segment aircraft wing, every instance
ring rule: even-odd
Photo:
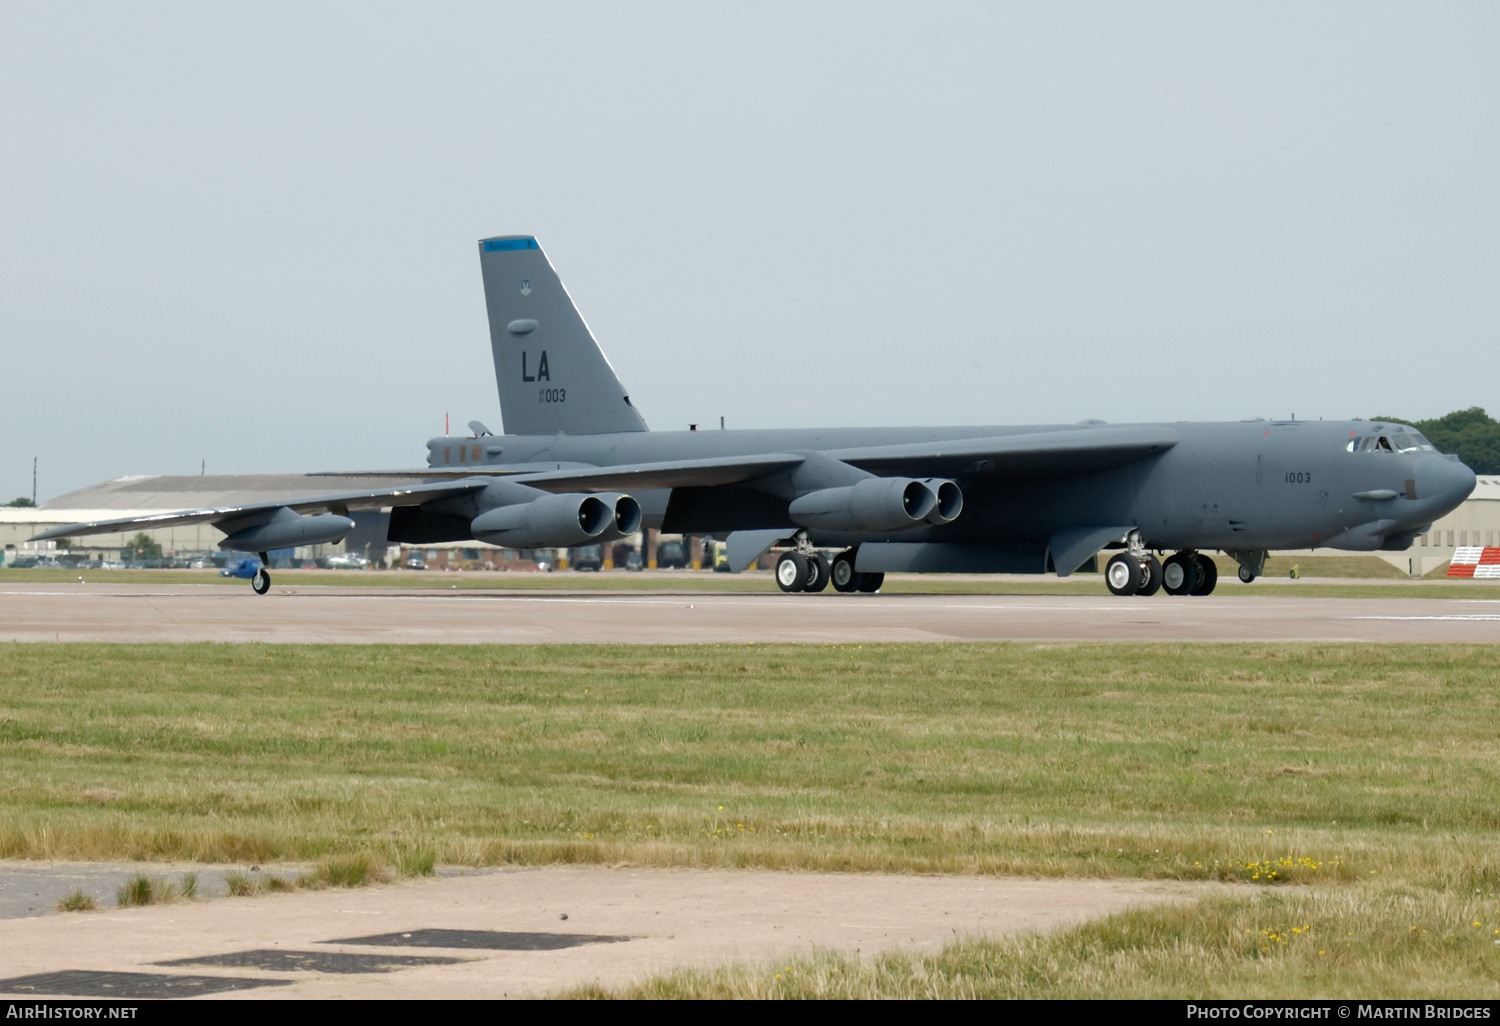
[[[1066,477],[1092,473],[1123,466],[1170,449],[1180,441],[1180,434],[1168,426],[1100,426],[939,442],[928,442],[829,450],[823,454],[882,476],[953,476],[998,475],[1021,478]]]
[[[773,453],[748,456],[672,461],[572,470],[559,470],[518,477],[520,483],[550,492],[595,491],[626,489],[660,489],[682,487],[707,487],[742,483],[803,462],[806,456],[789,453]]]
[[[285,507],[299,514],[330,512],[346,513],[356,509],[377,509],[389,506],[415,504],[464,494],[488,486],[489,480],[472,478],[467,480],[389,487],[296,499],[263,501],[253,503],[72,524],[49,529],[34,536],[32,541],[141,529],[170,527],[238,520],[254,512]]]
[[[1172,448],[1181,438],[1177,431],[1168,427],[1093,426],[1066,430],[945,441],[823,450],[821,454],[881,476],[907,475],[912,477],[1002,475],[1017,478],[1063,477],[1093,473],[1129,464]],[[772,453],[749,456],[636,464],[611,467],[554,470],[516,476],[518,482],[550,492],[706,487],[743,483],[803,462],[807,454]]]
[[[773,453],[745,456],[667,461],[601,467],[594,464],[552,462],[480,465],[473,468],[437,468],[373,471],[339,471],[309,476],[412,478],[462,478],[474,476],[511,477],[526,485],[550,492],[656,489],[689,486],[708,486],[740,483],[802,462],[805,456],[789,453]]]

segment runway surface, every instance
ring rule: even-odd
[[[761,594],[640,591],[594,592],[412,589],[299,586],[256,597],[249,589],[214,585],[86,585],[8,585],[0,591],[0,641],[29,641],[503,644],[532,643],[667,643],[965,641],[1002,640],[1087,641],[1500,642],[1500,593],[1486,589],[1469,599],[1404,599],[1394,587],[1390,598],[1318,599],[1226,589],[1204,598],[1082,596]]]
[[[709,967],[731,961],[761,964],[822,950],[863,957],[891,950],[934,953],[953,939],[1062,928],[1132,907],[1190,900],[1224,889],[1226,885],[1165,882],[863,875],[577,867],[502,870],[350,891],[299,892],[0,921],[0,994],[11,997],[94,996],[107,985],[113,997],[367,998],[497,998],[544,994],[591,984],[619,987],[677,967]],[[0,863],[0,878],[23,867]]]

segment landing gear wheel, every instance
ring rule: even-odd
[[[809,570],[807,560],[800,554],[794,551],[783,552],[776,563],[775,574],[778,585],[783,592],[799,592],[803,590],[808,579]]]
[[[252,588],[256,594],[263,595],[269,591],[270,585],[270,576],[263,567],[252,576],[251,581]]]
[[[1137,594],[1145,580],[1140,564],[1125,553],[1119,553],[1108,562],[1105,572],[1106,584],[1111,593],[1120,596]]]
[[[1218,577],[1217,567],[1213,559],[1199,552],[1194,558],[1202,573],[1202,580],[1190,593],[1196,596],[1205,596],[1212,593],[1215,588]]]
[[[885,574],[881,572],[865,572],[858,574],[859,581],[858,591],[862,593],[874,593],[879,591],[883,584]]]
[[[1145,564],[1142,569],[1143,581],[1137,594],[1143,596],[1151,596],[1157,593],[1161,588],[1163,579],[1163,568],[1161,562],[1153,555],[1148,555]]]
[[[830,581],[831,567],[828,557],[819,551],[811,559],[807,560],[809,567],[809,573],[804,585],[803,591],[815,593],[824,591]]]
[[[1193,552],[1183,551],[1168,558],[1163,567],[1163,586],[1168,595],[1177,596],[1193,594],[1195,588],[1201,586],[1203,571]]]
[[[1257,575],[1242,565],[1238,571],[1238,576],[1242,583],[1249,584],[1257,579]]]
[[[830,571],[830,579],[835,590],[842,593],[850,593],[858,591],[861,576],[855,569],[855,552],[851,549],[840,553],[833,559]]]

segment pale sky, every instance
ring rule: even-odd
[[[857,425],[1121,422],[1395,414],[1419,419],[1478,404],[1500,413],[1500,7],[1493,3],[567,3],[0,3],[0,502],[31,492],[31,457],[40,456],[40,499],[127,474],[288,472],[422,466],[427,438],[476,418],[500,429],[475,240],[494,234],[536,234],[652,428]]]

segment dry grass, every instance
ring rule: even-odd
[[[1165,906],[1122,913],[1054,934],[960,941],[933,957],[892,954],[866,959],[830,953],[769,964],[671,973],[613,992],[594,987],[574,991],[574,997],[691,998],[984,998],[1329,999],[1500,998],[1500,896],[1493,891],[1456,895],[1352,887],[1341,889],[1282,889],[1251,897],[1214,897],[1189,906]]]
[[[321,860],[313,871],[299,877],[296,882],[299,888],[318,889],[329,887],[352,888],[387,882],[391,879],[392,873],[383,860],[369,852],[357,852],[350,854],[328,856]]]
[[[139,874],[122,884],[117,890],[117,905],[122,908],[170,903],[183,900],[193,900],[197,895],[197,877],[195,873],[186,873],[180,883]]]
[[[60,912],[72,912],[95,911],[99,909],[98,903],[92,896],[87,894],[80,889],[75,889],[57,902],[56,910]]]

